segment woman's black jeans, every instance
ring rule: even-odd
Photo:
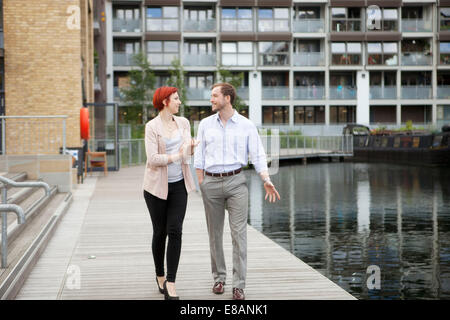
[[[144,190],[144,197],[152,220],[153,230],[152,249],[155,267],[156,275],[160,277],[164,276],[164,260],[166,239],[168,235],[167,258],[167,281],[171,282],[175,282],[181,252],[182,232],[182,226],[185,215],[187,203],[187,193],[184,180],[168,184],[168,195],[167,200],[160,199]]]

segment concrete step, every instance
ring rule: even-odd
[[[27,199],[22,203],[27,202],[28,208],[32,209],[27,212],[25,224],[18,225],[16,221],[8,226],[8,264],[6,269],[0,269],[0,299],[13,299],[20,289],[23,283],[31,271],[55,230],[61,219],[71,204],[72,198],[72,193],[56,193],[56,187],[52,187],[52,196],[39,203],[34,202]],[[10,238],[10,231],[12,235]]]

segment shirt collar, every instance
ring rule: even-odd
[[[239,122],[238,121],[238,114],[237,110],[233,109],[234,111],[234,112],[231,118],[230,119],[235,123]],[[219,112],[217,112],[215,116],[216,120],[216,121],[220,121],[219,114]]]

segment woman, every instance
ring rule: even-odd
[[[165,300],[179,300],[175,288],[175,281],[181,249],[182,226],[185,214],[187,202],[187,193],[196,189],[189,165],[191,156],[197,143],[191,138],[189,121],[185,118],[174,116],[178,112],[181,102],[175,87],[161,87],[154,92],[153,104],[159,111],[159,115],[145,125],[145,144],[147,159],[143,187],[145,200],[152,220],[153,230],[152,248],[156,274],[156,280],[160,292],[165,294]],[[167,279],[164,275],[165,244],[168,235],[167,258]]]

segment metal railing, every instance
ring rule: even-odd
[[[41,187],[45,189],[45,195],[35,202],[37,203],[50,196],[50,187],[47,183],[41,182],[17,182],[2,176],[0,176],[0,182],[3,183],[2,190],[2,202],[0,205],[0,212],[2,212],[2,224],[1,263],[1,268],[7,268],[8,237],[7,212],[15,212],[18,218],[18,224],[22,224],[25,222],[27,214],[34,205],[30,206],[30,209],[25,212],[23,210],[20,206],[13,204],[7,204],[7,189],[10,187],[14,187],[18,188],[25,187]]]
[[[324,19],[300,19],[298,20],[294,20],[293,23],[293,32],[305,32],[309,33],[314,32],[324,32]]]
[[[351,156],[353,153],[353,136],[345,136],[341,135],[331,136],[312,136],[290,135],[271,135],[261,134],[260,137],[268,158],[273,160],[275,157],[304,156],[322,156],[345,155]],[[146,163],[145,143],[143,139],[121,139],[119,142],[119,154],[121,166],[141,165]]]
[[[293,54],[293,62],[294,66],[324,66],[325,64],[324,52],[298,52]]]
[[[291,135],[261,135],[261,139],[267,155],[267,156],[272,159],[276,157],[282,158],[291,157],[326,156],[341,155],[351,156],[353,153],[353,136],[349,135],[329,136],[313,136]]]
[[[58,154],[61,147],[64,155],[66,151],[66,121],[69,116],[61,115],[53,116],[0,116],[2,128],[2,155],[11,154]],[[8,151],[6,148],[6,129],[9,124],[14,126],[8,129],[8,141],[11,141],[8,146]]]

